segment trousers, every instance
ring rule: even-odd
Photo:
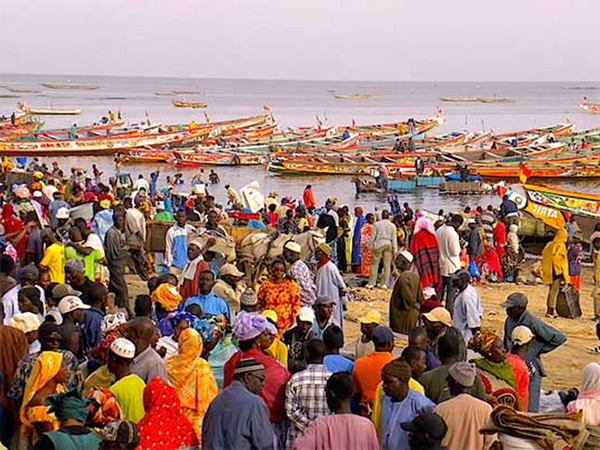
[[[377,283],[378,276],[378,272],[379,264],[383,258],[383,269],[382,280],[381,284],[388,285],[391,272],[392,254],[392,244],[386,244],[378,248],[373,249],[373,258],[371,266],[371,270],[369,280],[369,284],[375,286]]]
[[[456,294],[457,289],[454,287],[450,276],[442,276],[442,285],[440,297],[440,301],[443,301],[445,297],[445,306],[452,316],[453,310]]]
[[[600,280],[598,281],[597,281],[592,291],[592,295],[594,311],[594,317],[596,318],[600,318]]]
[[[560,290],[561,284],[563,280],[562,275],[561,277],[555,278],[549,288],[547,299],[547,309],[554,311],[556,308],[558,297]]]

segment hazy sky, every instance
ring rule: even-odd
[[[76,74],[299,79],[453,81],[468,80],[509,81],[600,80],[600,0],[0,0],[0,72]]]

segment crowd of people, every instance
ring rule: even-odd
[[[499,206],[433,216],[392,200],[389,208],[365,214],[359,206],[353,212],[330,197],[320,208],[309,184],[299,200],[270,193],[258,214],[247,211],[240,193],[227,184],[228,204],[219,206],[208,190],[220,182],[212,170],[207,184],[196,175],[190,196],[175,195],[172,188],[182,180],[170,178],[165,189],[157,189],[158,171],[125,187],[117,178],[104,182],[102,172],[94,165],[93,176],[78,168],[67,175],[55,161],[50,168],[36,159],[26,169],[34,179],[1,192],[0,285],[1,443],[9,448],[60,449],[92,448],[323,449],[484,449],[497,444],[498,435],[480,433],[498,406],[525,412],[539,412],[542,377],[546,376],[541,356],[564,344],[567,336],[529,311],[527,295],[513,291],[501,306],[507,311],[503,336],[482,327],[483,308],[477,283],[514,280],[521,257],[518,207],[506,197]],[[278,257],[263,262],[268,269],[256,287],[221,240],[231,240],[231,226],[236,220],[248,227],[275,229],[288,236]],[[573,221],[550,242],[542,254],[542,277],[549,287],[547,316],[554,317],[558,289],[567,282],[580,290],[581,241]],[[361,335],[354,342],[345,342],[344,311],[354,292],[347,284],[353,272],[367,289],[389,291],[389,323],[372,307],[359,318]],[[583,413],[585,424],[600,426],[599,365],[593,362],[583,370],[582,392],[564,408]],[[147,251],[149,221],[170,222],[164,238],[164,253]],[[307,252],[294,236],[320,229],[324,239]],[[593,241],[596,286],[600,285],[600,229]],[[132,279],[137,276],[146,283],[143,292],[133,296]],[[600,318],[600,293],[594,289],[595,315]]]

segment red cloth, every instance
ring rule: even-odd
[[[528,411],[529,386],[530,378],[526,363],[518,356],[512,353],[507,353],[506,359],[511,366],[515,375],[520,411]]]
[[[482,256],[482,259],[485,264],[487,264],[489,270],[496,273],[498,277],[498,281],[502,281],[503,275],[500,260],[497,251],[492,248],[488,248],[490,249],[485,250]]]
[[[180,294],[184,300],[188,299],[190,297],[195,296],[199,294],[199,278],[201,273],[205,271],[210,271],[210,267],[206,261],[202,260],[197,264],[195,273],[193,279],[186,279],[184,278],[179,290]]]
[[[494,245],[495,245],[498,256],[500,259],[504,256],[505,252],[504,248],[507,243],[507,235],[505,223],[501,221],[497,223],[493,233]]]
[[[175,450],[184,447],[197,447],[199,443],[194,429],[189,421],[181,412],[180,401],[176,390],[160,377],[154,377],[144,389],[143,399],[145,411],[145,415],[137,424],[140,431],[140,443],[136,450],[154,449]]]
[[[314,197],[314,195],[311,189],[305,189],[303,193],[303,201],[306,208],[308,209],[312,207],[316,207],[316,201]]]
[[[422,230],[415,233],[412,238],[410,248],[410,253],[414,256],[414,260],[413,264],[418,271],[420,278],[420,284],[422,288],[432,286],[437,290],[441,285],[441,280],[439,266],[439,250],[436,235],[424,230]]]
[[[271,227],[275,227],[277,225],[278,217],[275,211],[270,211],[266,213],[266,214],[269,220],[270,224]]]
[[[24,227],[23,223],[19,219],[14,216],[14,210],[13,205],[9,203],[4,203],[2,210],[2,224],[4,228],[4,233],[9,234],[22,231]],[[19,259],[23,262],[27,246],[28,237],[25,234],[19,242],[15,241],[15,236],[9,239],[15,248]]]
[[[245,352],[239,351],[232,356],[226,363],[224,367],[224,379],[223,388],[225,388],[233,382],[233,373],[236,366],[242,358],[253,358],[265,366],[266,372],[265,383],[260,393],[260,395],[269,410],[269,417],[271,422],[278,423],[284,419],[285,415],[284,403],[285,401],[285,391],[287,383],[292,375],[276,360],[272,357],[255,348],[253,348]]]

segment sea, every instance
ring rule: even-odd
[[[259,114],[268,106],[281,127],[312,126],[319,120],[326,126],[344,127],[352,124],[375,124],[436,116],[439,107],[446,122],[429,134],[441,134],[454,131],[485,131],[508,132],[568,122],[573,122],[578,130],[600,126],[600,115],[594,115],[578,108],[584,96],[592,102],[600,102],[600,82],[392,82],[174,78],[7,74],[0,74],[0,115],[8,115],[15,110],[19,100],[34,108],[76,108],[84,111],[78,116],[42,116],[47,129],[89,124],[98,121],[111,110],[120,111],[124,120],[133,123],[149,120],[167,124],[197,122],[203,124],[205,111],[215,121]],[[229,184],[238,188],[257,180],[264,194],[274,191],[281,195],[300,199],[305,185],[311,184],[318,202],[322,204],[327,197],[336,197],[339,204],[364,207],[368,211],[385,207],[390,198],[383,194],[357,194],[349,176],[283,176],[269,173],[262,167],[215,167],[222,183],[209,189],[220,202],[226,201],[224,185]],[[436,190],[423,190],[415,193],[397,195],[399,201],[434,212],[459,210],[465,207],[500,203],[494,195],[442,197]],[[191,179],[200,169],[179,169],[166,163],[125,165],[120,172],[130,173],[134,179],[160,168],[159,186],[163,186],[167,175],[181,172],[186,183],[178,189],[182,192],[189,191]],[[89,170],[96,163],[107,175],[115,173],[113,157],[61,157],[59,162],[63,168],[79,167]],[[202,92],[176,97],[190,101],[203,101],[209,105],[206,109],[176,108],[171,103],[172,97],[155,95],[173,90]],[[440,101],[439,97],[507,97],[516,99],[516,103],[452,103]],[[599,181],[573,180],[552,181],[555,186],[581,191],[600,193]],[[93,91],[53,90],[41,86],[44,82],[83,84],[99,84],[101,88]],[[374,95],[369,99],[335,99],[333,93],[346,94],[364,93]],[[5,87],[38,91],[34,93],[12,93]]]

